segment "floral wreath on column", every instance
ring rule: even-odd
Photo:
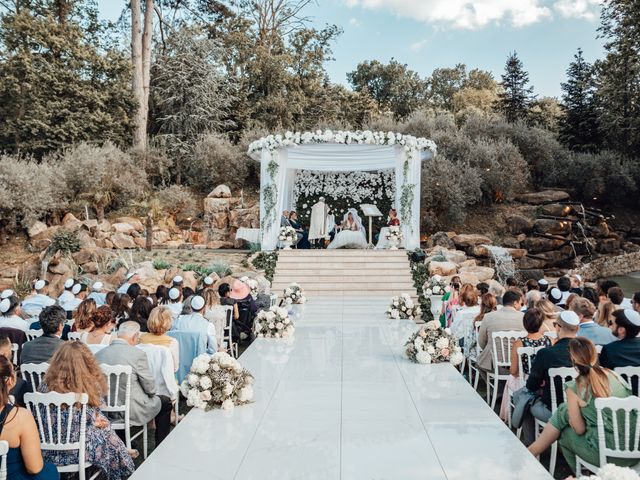
[[[280,148],[308,144],[317,144],[321,143],[375,145],[400,146],[404,147],[407,154],[403,167],[403,181],[400,204],[400,218],[402,223],[411,226],[412,208],[416,185],[407,182],[407,176],[410,166],[410,162],[419,151],[428,150],[435,156],[437,152],[436,144],[431,140],[393,132],[351,131],[342,131],[318,130],[314,132],[295,132],[288,131],[283,134],[269,135],[251,143],[248,149],[248,154],[252,156],[265,148],[275,155]],[[277,161],[272,158],[268,164],[267,169],[271,182],[263,187],[262,192],[265,214],[261,223],[261,231],[269,229],[275,214],[276,201],[278,193],[275,180],[278,174],[279,168]]]

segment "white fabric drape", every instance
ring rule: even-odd
[[[274,250],[277,246],[282,211],[293,207],[293,193],[296,174],[297,170],[305,170],[339,172],[352,171],[374,171],[395,168],[396,188],[395,207],[401,214],[401,203],[404,161],[409,156],[409,165],[406,182],[414,185],[413,192],[412,214],[410,219],[400,218],[404,238],[403,243],[407,250],[412,250],[420,246],[420,193],[421,161],[432,157],[431,151],[415,151],[410,156],[404,147],[383,145],[339,144],[325,144],[309,144],[279,149],[272,154],[268,149],[261,150],[261,204],[260,208],[261,224],[266,215],[264,201],[264,188],[272,182],[267,169],[270,160],[275,160],[279,167],[275,180],[278,192],[275,207],[275,211],[270,220],[261,233],[262,240],[261,245],[263,250]]]

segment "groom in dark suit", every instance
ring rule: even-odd
[[[50,306],[44,308],[39,315],[39,319],[40,327],[43,331],[43,335],[33,340],[23,344],[21,358],[21,364],[32,363],[36,364],[43,363],[48,363],[56,350],[64,342],[60,339],[66,320],[66,313],[64,309],[58,306]]]

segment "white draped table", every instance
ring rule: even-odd
[[[448,364],[419,365],[408,362],[403,356],[403,343],[416,326],[408,321],[390,321],[383,316],[388,299],[314,299],[304,307],[291,344],[262,339],[256,340],[239,359],[255,376],[255,403],[237,408],[233,412],[192,410],[162,444],[156,449],[131,478],[135,480],[240,479],[316,479],[320,480],[343,479],[461,479],[551,479],[550,475],[491,410],[454,367]]]

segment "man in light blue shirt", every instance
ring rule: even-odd
[[[173,323],[172,330],[182,331],[201,332],[207,336],[207,353],[212,354],[218,350],[218,346],[215,327],[213,323],[204,318],[201,312],[204,308],[205,304],[203,297],[197,295],[192,297],[191,302],[193,313],[188,315],[180,315]]]
[[[117,289],[117,293],[125,294],[129,288],[133,283],[137,283],[140,279],[138,275],[132,272],[126,275],[126,281]]]
[[[97,308],[106,304],[106,291],[104,290],[104,286],[102,282],[98,281],[93,284],[91,290],[93,291],[86,297],[95,301]]]
[[[49,282],[42,279],[35,281],[33,293],[22,301],[22,310],[30,316],[38,316],[45,307],[54,305],[57,302],[52,298],[48,296],[48,288]]]
[[[592,341],[596,345],[606,345],[618,339],[612,333],[609,328],[596,324],[593,319],[596,308],[591,301],[584,298],[578,298],[571,303],[570,309],[574,311],[580,319],[580,323],[577,336],[585,337]]]

